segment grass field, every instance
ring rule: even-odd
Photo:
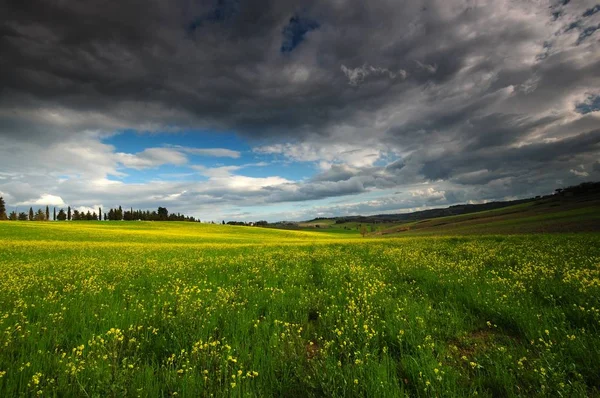
[[[600,395],[600,234],[549,234],[505,236],[362,238],[358,235],[180,223],[66,222],[62,223],[2,222],[0,226],[0,396],[82,396],[86,397],[157,396],[372,396],[543,396],[583,397]]]

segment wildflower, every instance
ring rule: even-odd
[[[40,380],[42,375],[42,373],[37,372],[39,373],[35,373],[32,377],[32,384],[36,386],[40,384]]]

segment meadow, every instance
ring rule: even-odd
[[[2,222],[0,226],[0,396],[150,397],[341,396],[401,397],[406,396],[541,396],[583,397],[600,395],[600,234],[553,234],[379,238],[362,238],[359,234],[297,231],[190,223],[112,222]]]

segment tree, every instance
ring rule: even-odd
[[[21,212],[20,214],[19,212],[18,219],[20,221],[27,221],[28,219],[28,217],[27,213],[23,212]]]
[[[57,216],[57,220],[60,221],[65,221],[67,219],[67,215],[64,210],[65,209],[60,209],[60,210]]]
[[[53,214],[53,220],[56,221],[57,219],[56,211],[56,207],[54,207]]]
[[[67,220],[71,221],[71,217],[72,215],[70,206],[68,206],[67,216]]]
[[[35,221],[44,221],[46,220],[45,213],[42,209],[37,209],[39,210],[35,213],[34,218]]]
[[[80,214],[78,210],[73,210],[72,216],[72,220],[75,221],[81,220],[81,218]]]
[[[49,208],[47,204],[45,211],[46,220],[50,220]]]
[[[367,227],[365,225],[361,225],[360,229],[360,233],[362,237],[366,237],[364,236],[366,235],[368,231],[367,232]]]
[[[14,211],[12,211],[9,216],[9,220],[14,221],[16,221],[18,218],[18,216],[16,212]]]
[[[4,197],[0,197],[0,220],[7,220],[7,216],[6,211],[5,202],[3,198]]]
[[[29,221],[33,221],[34,219],[34,213],[32,207],[30,207],[29,212]]]
[[[158,217],[159,220],[164,221],[168,219],[168,212],[167,208],[163,207],[158,207],[157,213]]]
[[[102,213],[103,215],[101,207],[99,207],[98,216],[99,221],[102,221]]]

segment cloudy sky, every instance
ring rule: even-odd
[[[206,220],[295,220],[323,216],[400,212],[459,203],[519,198],[552,192],[555,188],[600,178],[600,4],[597,0],[351,0],[310,1],[286,0],[127,0],[109,3],[97,0],[5,0],[0,8],[0,191],[10,209],[48,204],[52,206],[153,208],[161,206]]]

